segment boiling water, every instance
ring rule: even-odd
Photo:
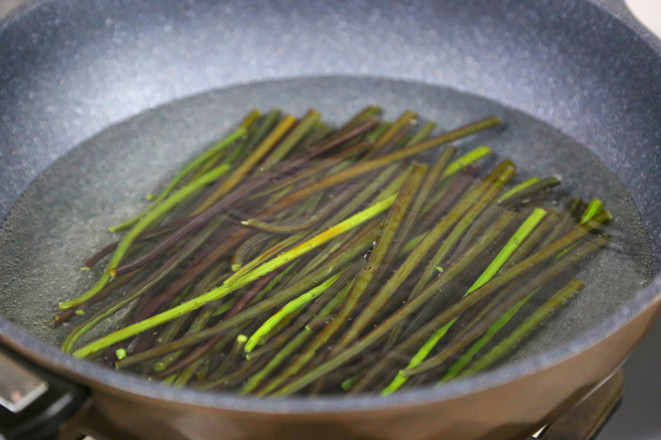
[[[586,148],[551,127],[526,115],[482,98],[442,88],[406,82],[377,79],[324,77],[257,83],[207,93],[165,105],[109,128],[63,156],[32,183],[8,215],[0,231],[0,313],[51,344],[59,344],[74,323],[52,330],[50,323],[58,302],[78,295],[87,289],[102,270],[102,263],[93,272],[80,272],[79,267],[92,253],[116,238],[106,228],[136,214],[145,207],[144,195],[155,190],[198,152],[226,134],[245,113],[255,107],[265,110],[276,106],[299,117],[310,107],[321,110],[324,120],[340,125],[367,104],[378,104],[386,110],[385,118],[393,120],[403,110],[412,109],[425,119],[439,123],[438,133],[493,114],[500,116],[508,128],[502,132],[479,135],[459,144],[463,152],[485,142],[493,151],[492,165],[497,159],[511,158],[517,163],[520,179],[530,176],[562,176],[562,185],[557,192],[560,203],[570,196],[586,199],[600,198],[615,218],[608,230],[613,242],[576,276],[587,283],[587,287],[522,345],[509,359],[513,360],[538,353],[569,340],[607,317],[649,281],[649,246],[637,211],[617,178]],[[90,333],[90,339],[119,325],[114,321]],[[120,322],[124,316],[117,314],[113,319]]]

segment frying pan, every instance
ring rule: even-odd
[[[5,217],[36,176],[86,139],[109,140],[102,130],[158,106],[207,92],[265,84],[290,84],[279,100],[296,103],[298,79],[307,83],[300,96],[317,96],[331,107],[332,99],[313,85],[347,79],[344,98],[359,97],[375,77],[385,102],[396,84],[415,84],[418,99],[429,98],[425,86],[444,88],[438,99],[467,94],[483,97],[506,108],[552,127],[572,142],[586,146],[622,183],[639,213],[650,248],[649,269],[655,277],[661,264],[661,181],[658,177],[661,164],[661,44],[634,23],[618,2],[566,1],[418,1],[396,2],[344,1],[163,1],[93,0],[83,2],[49,0],[31,2],[0,24],[0,216]],[[651,325],[661,302],[661,277],[657,277],[611,312],[559,345],[521,359],[490,372],[438,388],[422,388],[382,398],[368,395],[348,398],[295,398],[273,401],[169,388],[63,355],[34,324],[21,323],[20,315],[31,316],[57,302],[46,295],[7,312],[11,298],[3,298],[0,338],[7,356],[22,361],[50,384],[49,399],[33,419],[19,413],[8,438],[23,429],[21,438],[44,438],[56,431],[65,439],[71,425],[101,438],[236,439],[274,438],[363,439],[504,439],[527,435],[583,398],[619,366]],[[35,423],[56,414],[49,424]],[[161,128],[174,120],[161,118]],[[5,362],[2,371],[15,371]]]

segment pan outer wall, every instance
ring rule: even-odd
[[[619,331],[592,347],[575,355],[555,366],[501,385],[461,397],[420,404],[410,401],[408,405],[378,410],[327,412],[312,414],[275,414],[266,412],[236,411],[229,408],[220,410],[141,397],[127,392],[102,386],[94,386],[94,409],[84,419],[88,424],[85,428],[92,433],[108,432],[108,422],[114,432],[122,438],[165,438],[173,440],[248,440],[257,439],[308,440],[312,438],[320,440],[434,440],[438,439],[485,440],[507,440],[524,437],[568,410],[618,368],[622,359],[629,355],[633,345],[647,332],[661,304],[661,300]]]

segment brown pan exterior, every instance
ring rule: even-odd
[[[267,413],[204,407],[149,398],[124,390],[91,383],[93,403],[84,415],[79,417],[83,430],[102,439],[120,438],[125,439],[216,440],[249,440],[258,439],[289,440],[421,440],[443,439],[464,440],[506,440],[531,434],[545,424],[567,411],[592,391],[615,371],[649,329],[661,308],[661,297],[646,310],[618,330],[589,348],[553,366],[506,383],[462,396],[429,403],[374,410],[300,414]]]

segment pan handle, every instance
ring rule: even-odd
[[[0,440],[53,440],[59,437],[62,426],[81,410],[89,400],[90,392],[84,387],[64,379],[21,358],[4,347],[0,347]]]

